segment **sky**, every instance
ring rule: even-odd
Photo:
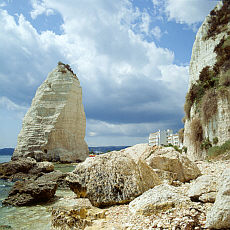
[[[0,148],[15,147],[17,143],[17,136],[21,129],[23,118],[29,107],[37,89],[56,66],[58,62],[68,63],[79,78],[83,94],[83,103],[86,116],[86,141],[89,146],[130,145],[148,142],[149,133],[164,129],[172,129],[176,132],[183,127],[182,119],[184,115],[183,106],[188,85],[189,73],[189,65],[194,41],[198,29],[205,18],[218,2],[213,0],[79,0],[0,0]]]

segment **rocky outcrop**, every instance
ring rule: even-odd
[[[86,120],[82,100],[82,90],[78,78],[72,71],[69,66],[59,63],[57,67],[51,72],[41,86],[39,87],[33,100],[30,108],[24,117],[22,129],[19,134],[17,146],[13,154],[13,158],[28,157],[34,158],[38,161],[50,161],[71,162],[84,161],[88,155],[88,148],[86,142],[84,141],[86,124]]]
[[[170,185],[164,184],[163,184],[153,188],[142,194],[142,195],[130,202],[129,207],[130,211],[136,215],[138,214],[145,215],[151,215],[159,213],[157,212],[162,212],[174,207],[177,205],[181,206],[184,201],[184,203],[188,202],[188,198],[187,198],[179,192],[179,188]]]
[[[193,46],[192,55],[190,65],[189,91],[186,97],[185,110],[186,115],[185,119],[184,136],[184,144],[187,148],[187,152],[190,159],[194,160],[206,158],[207,150],[211,145],[221,145],[225,142],[230,139],[230,102],[229,73],[230,69],[229,60],[230,56],[229,54],[230,44],[229,46],[230,32],[230,5],[229,1],[224,1],[219,3],[215,9],[206,18],[204,22],[198,31],[195,42]]]
[[[13,187],[9,193],[9,196],[3,202],[2,201],[3,205],[21,206],[25,206],[37,204],[42,202],[46,202],[53,198],[57,189],[58,186],[56,182],[51,181],[49,177],[48,181],[41,177],[39,180],[36,180],[16,181]]]
[[[21,179],[36,178],[44,174],[44,173],[48,173],[54,171],[54,165],[50,162],[37,162],[32,158],[22,158],[18,160],[13,160],[5,163],[1,163],[0,166],[0,178],[3,179],[16,180]]]
[[[209,202],[214,203],[217,192],[218,183],[218,179],[216,176],[210,175],[203,175],[199,177],[194,181],[193,181],[188,192],[188,196],[194,201]]]
[[[73,172],[68,175],[67,182],[72,190],[80,197],[87,197],[94,206],[104,206],[116,204],[120,204],[129,202],[149,189],[161,183],[161,181],[155,172],[147,164],[147,163],[139,159],[132,158],[132,155],[127,154],[123,151],[117,152],[116,151],[91,158],[87,158],[85,162],[78,164]]]
[[[222,229],[229,229],[230,227],[230,169],[226,169],[226,171],[225,171],[220,179],[220,186],[217,193],[216,200],[213,206],[209,212],[207,214],[207,221],[206,226],[207,228]]]
[[[78,229],[84,229],[88,226],[91,226],[95,220],[101,219],[105,218],[105,214],[106,210],[103,210],[92,206],[88,199],[76,199],[72,198],[72,199],[63,200],[63,202],[60,202],[52,208],[51,223],[51,229],[54,230],[63,229],[67,230]]]
[[[198,167],[184,155],[180,154],[179,152],[174,150],[174,148],[170,147],[157,147],[152,150],[148,153],[146,153],[141,157],[144,158],[148,165],[154,169],[157,169],[163,172],[167,172],[168,176],[170,177],[169,173],[171,173],[171,177],[175,180],[178,180],[182,182],[186,182],[191,180],[197,178],[201,173]]]

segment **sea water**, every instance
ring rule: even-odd
[[[72,196],[74,193],[70,190],[58,189],[56,193],[56,199],[48,203],[33,206],[21,207],[8,207],[2,206],[2,201],[7,197],[9,192],[13,185],[13,182],[9,182],[0,179],[0,230],[10,229],[11,230],[46,230],[50,229],[51,225],[51,212],[52,208],[58,200],[58,198],[62,198],[68,196]],[[74,169],[74,165],[65,165],[59,164],[54,168],[59,168],[59,170],[67,172],[67,171],[71,171]],[[11,156],[0,156],[0,161],[1,163],[10,161]]]
[[[2,163],[7,162],[11,160],[11,155],[0,155],[0,163]]]

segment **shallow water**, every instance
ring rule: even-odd
[[[2,207],[2,201],[7,197],[10,190],[14,183],[0,180],[0,230],[10,229],[11,230],[49,230],[51,226],[51,210],[53,206],[57,203],[59,198],[61,198],[69,196],[73,196],[75,194],[70,190],[58,189],[56,193],[56,199],[52,202],[47,203],[34,206],[26,207]],[[75,165],[71,164],[55,164],[55,170],[59,170],[63,172],[69,172],[75,169]],[[11,156],[0,156],[0,162],[7,162],[10,160]]]
[[[11,155],[1,155],[0,158],[0,163],[2,163],[7,162],[11,160]]]
[[[0,230],[1,229],[25,230],[46,230],[50,229],[51,225],[51,210],[54,205],[58,202],[58,199],[56,199],[56,201],[45,204],[38,205],[29,207],[0,207]],[[57,190],[56,194],[57,198],[63,198],[64,197],[69,196],[73,196],[74,194],[72,191],[68,190]],[[8,226],[8,228],[4,227],[6,228],[1,227],[2,226]]]

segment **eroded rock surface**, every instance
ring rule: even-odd
[[[84,141],[86,124],[86,120],[82,100],[82,90],[78,78],[67,65],[60,63],[48,76],[41,86],[39,87],[33,100],[30,108],[24,117],[22,129],[19,134],[17,146],[13,154],[13,158],[28,157],[34,158],[38,161],[52,161],[69,162],[84,161],[88,154],[88,148],[86,142]]]
[[[155,147],[155,148],[151,150],[147,155],[145,151],[145,154],[143,156],[148,165],[154,169],[162,170],[163,171],[170,172],[173,179],[176,180],[183,182],[189,181],[198,177],[201,173],[198,167],[193,162],[189,160],[187,156],[183,155],[176,151],[171,147]]]
[[[92,206],[92,204],[86,199],[76,199],[72,198],[71,200],[63,200],[63,202],[60,202],[52,208],[51,225],[51,230],[66,229],[64,230],[84,229],[88,226],[91,226],[95,220],[101,219],[105,218],[105,210],[100,209]]]
[[[140,196],[135,199],[131,202],[130,201],[129,207],[130,211],[136,215],[138,214],[147,215],[151,215],[155,214],[159,212],[163,212],[169,209],[182,204],[184,201],[184,203],[189,202],[188,198],[186,198],[186,196],[181,194],[179,188],[170,185],[164,184],[154,187],[154,188],[147,191]]]
[[[8,198],[7,198],[3,201],[3,205],[21,206],[25,206],[37,204],[42,202],[46,202],[53,198],[58,187],[57,183],[50,181],[16,181],[14,185],[9,194]]]
[[[219,181],[220,181],[220,184],[216,198],[216,200],[213,206],[209,211],[207,214],[207,221],[206,226],[207,228],[222,229],[230,228],[230,169],[226,169]]]
[[[80,197],[87,197],[94,206],[103,206],[117,204],[127,203],[151,188],[161,183],[161,181],[155,172],[147,164],[147,163],[141,160],[134,160],[129,154],[125,154],[124,151],[117,152],[113,152],[91,158],[87,158],[86,161],[77,165],[75,170],[67,176],[67,182],[72,190]]]
[[[216,176],[210,175],[203,175],[199,177],[192,183],[188,192],[188,196],[194,201],[210,202],[213,203],[215,202],[215,198],[217,193],[218,185],[218,179]]]

